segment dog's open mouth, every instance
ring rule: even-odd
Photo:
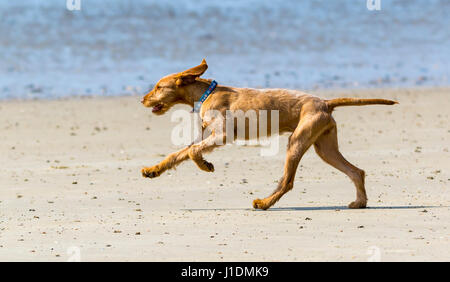
[[[152,108],[152,112],[156,113],[154,112],[159,112],[161,109],[162,111],[162,109],[164,105],[162,104],[158,104]]]

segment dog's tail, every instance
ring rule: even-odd
[[[328,107],[328,111],[331,112],[337,107],[344,106],[356,106],[375,105],[391,105],[398,104],[398,102],[390,100],[382,99],[370,99],[348,98],[336,98],[338,99],[327,100],[325,101]]]

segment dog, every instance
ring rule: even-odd
[[[219,111],[224,117],[226,111],[279,110],[279,128],[280,134],[290,132],[284,169],[284,173],[276,188],[271,195],[263,199],[255,199],[252,206],[256,209],[267,210],[272,206],[286,193],[292,189],[297,168],[304,153],[313,145],[317,154],[327,163],[347,175],[353,182],[356,188],[356,199],[347,206],[352,209],[366,208],[368,199],[365,188],[365,172],[345,159],[340,152],[338,146],[336,123],[332,116],[333,110],[337,107],[346,106],[383,105],[395,105],[396,101],[381,99],[342,98],[327,100],[298,91],[281,89],[261,89],[241,88],[218,85],[210,96],[201,104],[200,115],[203,121],[202,127],[206,128],[218,121],[214,119],[205,119],[205,114],[210,110]],[[201,64],[182,72],[168,75],[159,80],[153,89],[143,97],[142,104],[146,107],[152,108],[152,112],[157,115],[165,114],[175,104],[184,104],[192,106],[198,101],[211,84],[211,80],[199,78],[209,68],[204,58]],[[143,177],[152,178],[157,177],[167,170],[174,168],[182,162],[190,159],[202,170],[209,172],[214,172],[214,166],[203,158],[203,154],[211,151],[222,144],[226,144],[226,135],[223,131],[219,133],[213,131],[208,137],[169,155],[156,166],[142,168]]]

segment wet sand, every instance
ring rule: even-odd
[[[254,211],[251,207],[252,200],[270,195],[282,173],[287,136],[281,136],[280,153],[274,157],[260,157],[258,147],[226,146],[206,156],[215,166],[215,174],[198,170],[190,160],[157,179],[143,179],[140,174],[141,167],[155,164],[167,154],[179,149],[170,143],[170,132],[176,124],[170,121],[170,113],[159,118],[140,105],[138,97],[102,98],[78,98],[48,101],[0,101],[0,165],[0,261],[65,261],[69,260],[134,261],[355,261],[379,260],[388,261],[449,260],[450,242],[450,142],[450,89],[399,89],[315,92],[318,96],[330,98],[342,96],[398,99],[401,105],[340,108],[334,114],[338,126],[341,151],[347,159],[365,171],[370,209],[349,211],[345,206],[355,198],[354,186],[346,176],[325,164],[311,150],[304,156],[297,174],[294,189],[286,195],[270,211]]]

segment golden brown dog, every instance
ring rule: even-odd
[[[208,110],[217,110],[225,116],[227,110],[240,111],[279,110],[279,126],[280,134],[284,132],[292,132],[289,138],[284,173],[275,191],[268,198],[253,200],[253,208],[267,210],[274,204],[287,192],[292,189],[297,168],[301,158],[312,144],[318,155],[327,163],[346,174],[354,183],[356,187],[356,200],[349,204],[349,208],[365,208],[367,204],[367,197],[364,184],[365,172],[348,162],[340,153],[338,147],[336,123],[331,114],[334,108],[341,106],[357,106],[379,104],[392,105],[398,102],[381,99],[367,99],[345,98],[326,100],[298,91],[278,89],[262,89],[238,88],[219,85],[202,105],[200,115],[202,119]],[[196,103],[209,86],[212,81],[199,78],[209,67],[204,59],[201,64],[183,72],[163,77],[147,95],[143,98],[142,103],[147,107],[151,107],[154,114],[161,115],[171,108],[174,104],[186,104],[192,106]],[[187,159],[194,161],[199,168],[208,172],[214,172],[214,166],[203,158],[202,154],[211,151],[220,144],[226,144],[224,131],[219,134],[213,131],[208,137],[166,157],[163,161],[156,165],[142,169],[142,176],[152,178],[157,177],[166,170],[171,169]],[[209,126],[216,121],[212,120],[203,123],[203,127]]]

